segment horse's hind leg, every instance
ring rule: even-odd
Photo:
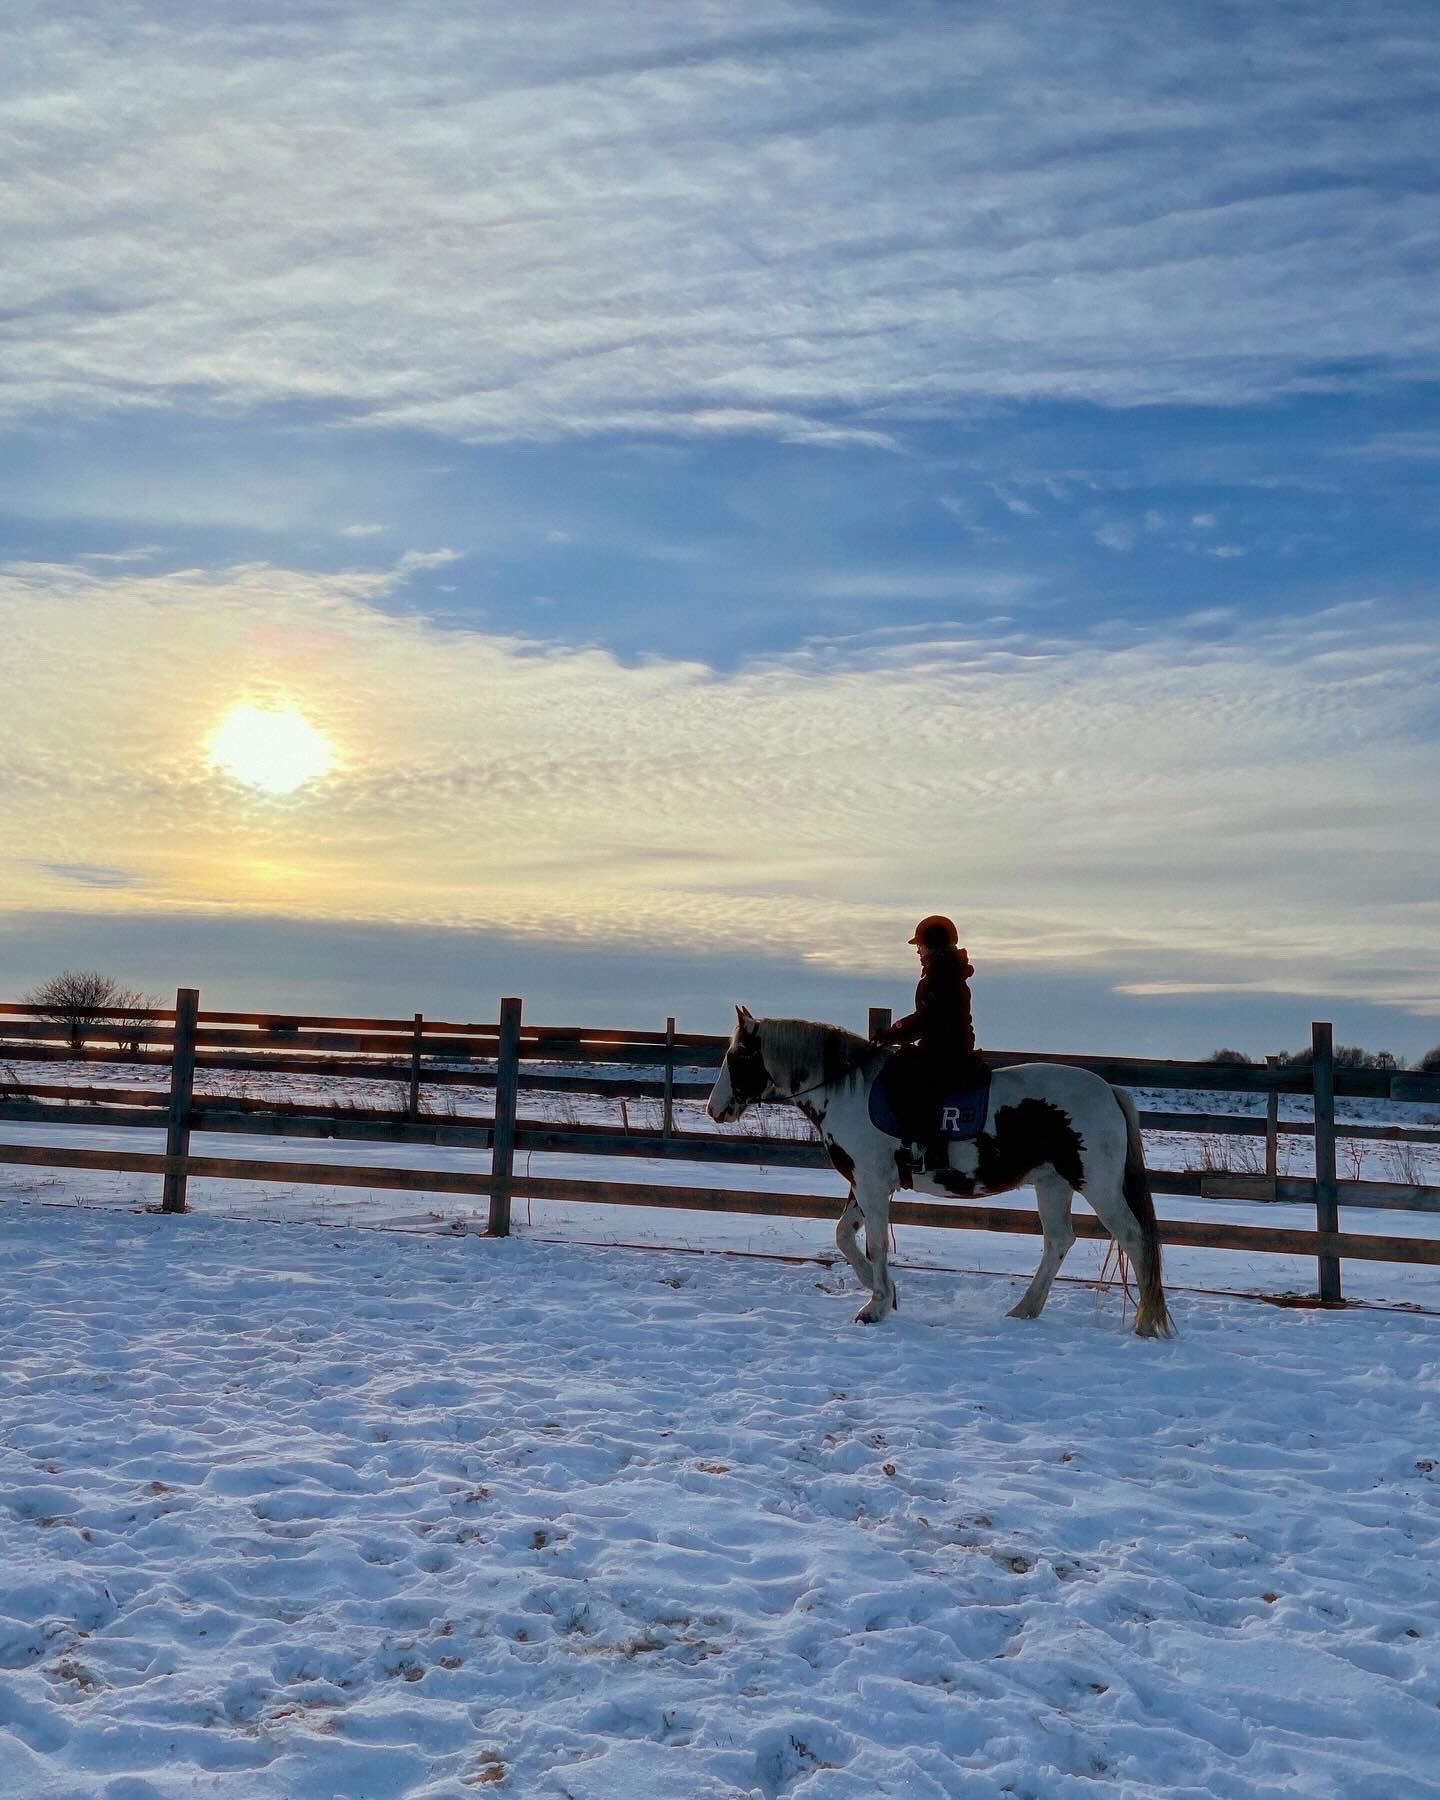
[[[1052,1170],[1035,1175],[1034,1184],[1044,1236],[1044,1247],[1040,1263],[1025,1293],[1010,1311],[1009,1316],[1019,1318],[1034,1318],[1039,1316],[1045,1304],[1056,1275],[1075,1238],[1071,1214],[1073,1192],[1071,1184]]]

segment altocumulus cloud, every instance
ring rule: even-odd
[[[995,10],[903,4],[871,11],[807,0],[610,9],[599,51],[593,7],[367,3],[287,13],[240,0],[198,26],[152,0],[109,14],[102,32],[87,6],[20,1],[0,24],[0,239],[6,244],[6,332],[0,346],[2,404],[16,415],[130,406],[303,402],[355,420],[404,422],[473,438],[540,437],[615,428],[754,433],[835,443],[889,444],[889,424],[977,398],[1041,395],[1115,402],[1243,400],[1304,381],[1309,368],[1383,356],[1394,369],[1436,370],[1435,308],[1415,265],[1438,220],[1431,161],[1436,49],[1430,0],[1387,0],[1368,8],[1229,9],[1052,0]]]
[[[993,959],[1055,968],[1079,959],[1115,980],[1361,995],[1423,1010],[1440,1007],[1436,891],[1440,874],[1430,820],[1438,756],[1424,741],[1440,671],[1440,649],[1422,619],[1364,603],[1235,629],[1220,643],[1178,628],[1127,639],[1022,635],[1011,623],[817,643],[722,676],[698,664],[657,659],[629,667],[605,653],[448,630],[383,610],[405,568],[319,575],[263,565],[161,574],[32,563],[0,571],[0,632],[24,675],[10,695],[0,761],[0,864],[15,906],[95,905],[457,925],[724,951],[764,946],[860,968],[889,962],[897,915],[948,900]],[[283,801],[253,796],[209,766],[204,744],[227,708],[241,701],[294,704],[334,744],[335,771]],[[134,872],[122,900],[76,870]]]

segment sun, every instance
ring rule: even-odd
[[[232,707],[212,736],[208,745],[211,763],[244,784],[273,795],[287,795],[327,772],[333,764],[332,746],[294,706],[263,706],[243,704]]]

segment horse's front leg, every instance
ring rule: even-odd
[[[858,1201],[865,1223],[865,1243],[869,1272],[868,1279],[856,1264],[862,1280],[870,1289],[870,1298],[856,1316],[856,1322],[866,1324],[878,1323],[899,1306],[896,1288],[888,1273],[890,1189],[876,1189],[863,1194]]]
[[[870,1289],[873,1284],[871,1265],[858,1247],[857,1234],[864,1217],[852,1185],[846,1204],[836,1228],[836,1244],[856,1274],[862,1286]]]

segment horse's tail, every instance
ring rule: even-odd
[[[1124,1197],[1142,1232],[1147,1252],[1141,1281],[1135,1328],[1138,1335],[1169,1337],[1175,1334],[1162,1287],[1162,1248],[1145,1157],[1138,1113],[1129,1095],[1116,1087],[1114,1093],[1126,1121],[1127,1145],[1122,1185]]]

